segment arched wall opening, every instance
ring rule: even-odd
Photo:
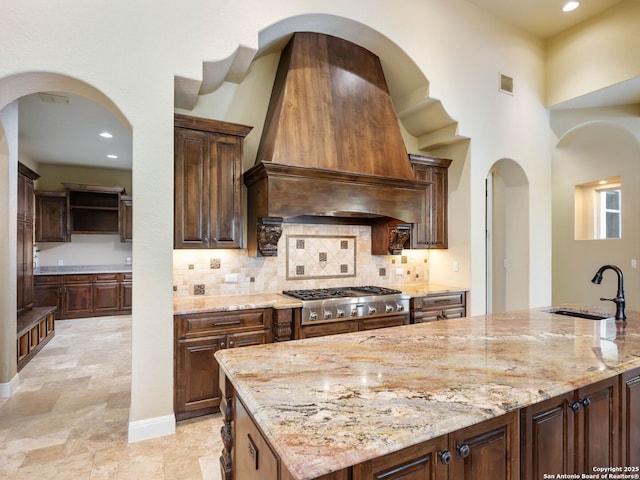
[[[486,226],[487,230],[486,247],[486,295],[487,313],[495,313],[529,308],[529,267],[530,260],[529,237],[529,182],[523,169],[516,161],[509,159],[501,159],[494,163],[487,177]]]
[[[637,136],[625,126],[606,121],[589,121],[577,125],[565,133],[559,140],[553,153],[552,164],[552,258],[552,304],[575,303],[598,306],[600,297],[610,297],[615,294],[616,276],[604,279],[602,285],[594,285],[590,281],[597,269],[604,264],[618,265],[623,270],[627,297],[627,306],[632,309],[640,309],[640,299],[636,293],[640,291],[640,276],[632,264],[640,258],[640,223],[637,216],[640,205],[640,144]],[[576,208],[581,208],[576,196],[576,186],[620,176],[621,194],[621,238],[595,239],[579,239],[580,235],[576,236]]]
[[[131,125],[119,108],[103,93],[94,87],[77,79],[64,75],[45,72],[28,72],[0,78],[0,186],[2,204],[8,206],[0,210],[0,233],[2,241],[0,245],[0,255],[2,259],[0,273],[0,370],[0,396],[11,396],[19,382],[16,361],[16,328],[17,324],[16,305],[16,221],[17,168],[19,158],[18,143],[18,126],[19,112],[18,101],[22,96],[44,91],[67,92],[82,96],[90,99],[109,111],[131,132]]]

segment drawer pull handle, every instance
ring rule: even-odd
[[[241,323],[241,321],[240,319],[236,319],[236,320],[214,322],[212,322],[211,326],[222,326],[237,325]]]
[[[439,453],[440,460],[442,464],[447,465],[450,463],[451,459],[451,453],[447,450],[444,451]]]

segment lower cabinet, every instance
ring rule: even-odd
[[[621,465],[626,466],[640,466],[640,368],[622,374],[621,379],[621,389],[620,393],[621,401],[621,427],[620,431],[621,437]]]
[[[236,398],[234,403],[235,417],[235,426],[237,442],[237,450],[243,453],[237,456],[239,460],[235,465],[235,478],[243,480],[259,480],[274,479],[278,477],[278,459],[250,417],[241,401]]]
[[[466,291],[460,291],[458,292],[435,293],[427,295],[423,297],[416,297],[411,299],[411,323],[418,323],[455,318],[461,318],[466,316]]]
[[[132,273],[113,273],[111,274],[96,274],[93,289],[93,311],[96,313],[102,313],[105,315],[113,315],[117,314],[122,310],[131,309],[131,302]]]
[[[518,480],[520,467],[519,460],[519,425],[518,412],[515,411],[457,431],[449,434],[449,446],[451,458],[449,479],[454,480],[468,480],[481,479],[504,480]]]
[[[616,466],[621,465],[618,448],[620,437],[620,427],[631,420],[625,414],[619,419],[619,377],[614,377],[539,403],[521,410],[521,480],[531,480],[543,478],[544,474],[564,473],[569,474],[593,474],[593,467]]]
[[[34,304],[39,307],[50,306],[57,306],[55,319],[65,319],[100,316],[130,314],[132,302],[132,273],[128,272],[118,273],[82,274],[48,275],[36,275],[34,281]]]
[[[448,436],[440,437],[361,464],[353,467],[353,480],[360,480],[449,480],[449,466],[451,454],[448,450]]]
[[[221,396],[219,384],[219,366],[214,356],[215,352],[224,348],[235,348],[272,342],[272,312],[270,308],[223,312],[198,313],[174,316],[174,412],[178,421],[219,411]]]
[[[469,480],[475,479],[488,480],[519,480],[519,425],[518,412],[514,411],[506,414],[454,432],[357,465],[352,468],[353,480]]]

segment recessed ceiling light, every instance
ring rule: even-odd
[[[105,131],[106,132],[101,132],[99,135],[104,138],[111,138],[114,136],[110,133]]]
[[[108,158],[113,159],[117,159],[118,157],[119,156],[112,154],[107,155]]]
[[[578,8],[580,4],[579,3],[578,1],[569,1],[562,7],[563,12],[570,12]]]

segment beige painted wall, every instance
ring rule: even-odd
[[[17,206],[15,200],[17,193],[17,156],[18,134],[18,102],[13,102],[0,110],[0,204],[8,206],[0,210],[0,254],[4,260],[0,264],[0,289],[3,293],[0,297],[0,350],[0,384],[4,384],[2,390],[6,397],[13,387],[11,383],[17,372],[16,358],[17,301],[16,278],[16,244],[17,232],[16,228]]]
[[[40,176],[36,184],[36,190],[59,191],[64,191],[65,189],[62,183],[78,183],[83,184],[124,187],[126,194],[132,195],[132,171],[116,169],[95,168],[76,166],[39,163],[37,167],[37,172]]]
[[[631,260],[640,260],[640,224],[637,213],[640,209],[640,123],[637,118],[616,121],[611,110],[599,111],[601,120],[594,121],[598,116],[598,111],[590,111],[586,123],[579,123],[565,133],[559,141],[553,157],[553,200],[554,204],[553,223],[553,304],[570,303],[598,304],[600,297],[612,298],[616,292],[616,275],[612,272],[607,272],[601,285],[590,284],[590,280],[601,265],[612,264],[619,266],[624,272],[627,307],[636,310],[640,307],[640,299],[637,294],[640,289],[640,277],[638,269],[631,269]],[[622,186],[622,239],[576,240],[574,229],[574,185],[620,175]],[[611,302],[610,307],[613,313],[616,309]]]
[[[551,106],[604,88],[640,76],[640,56],[638,52],[640,41],[638,34],[640,22],[640,3],[636,0],[628,0],[608,10],[596,20],[586,22],[565,33],[550,40],[547,47],[546,104]]]

